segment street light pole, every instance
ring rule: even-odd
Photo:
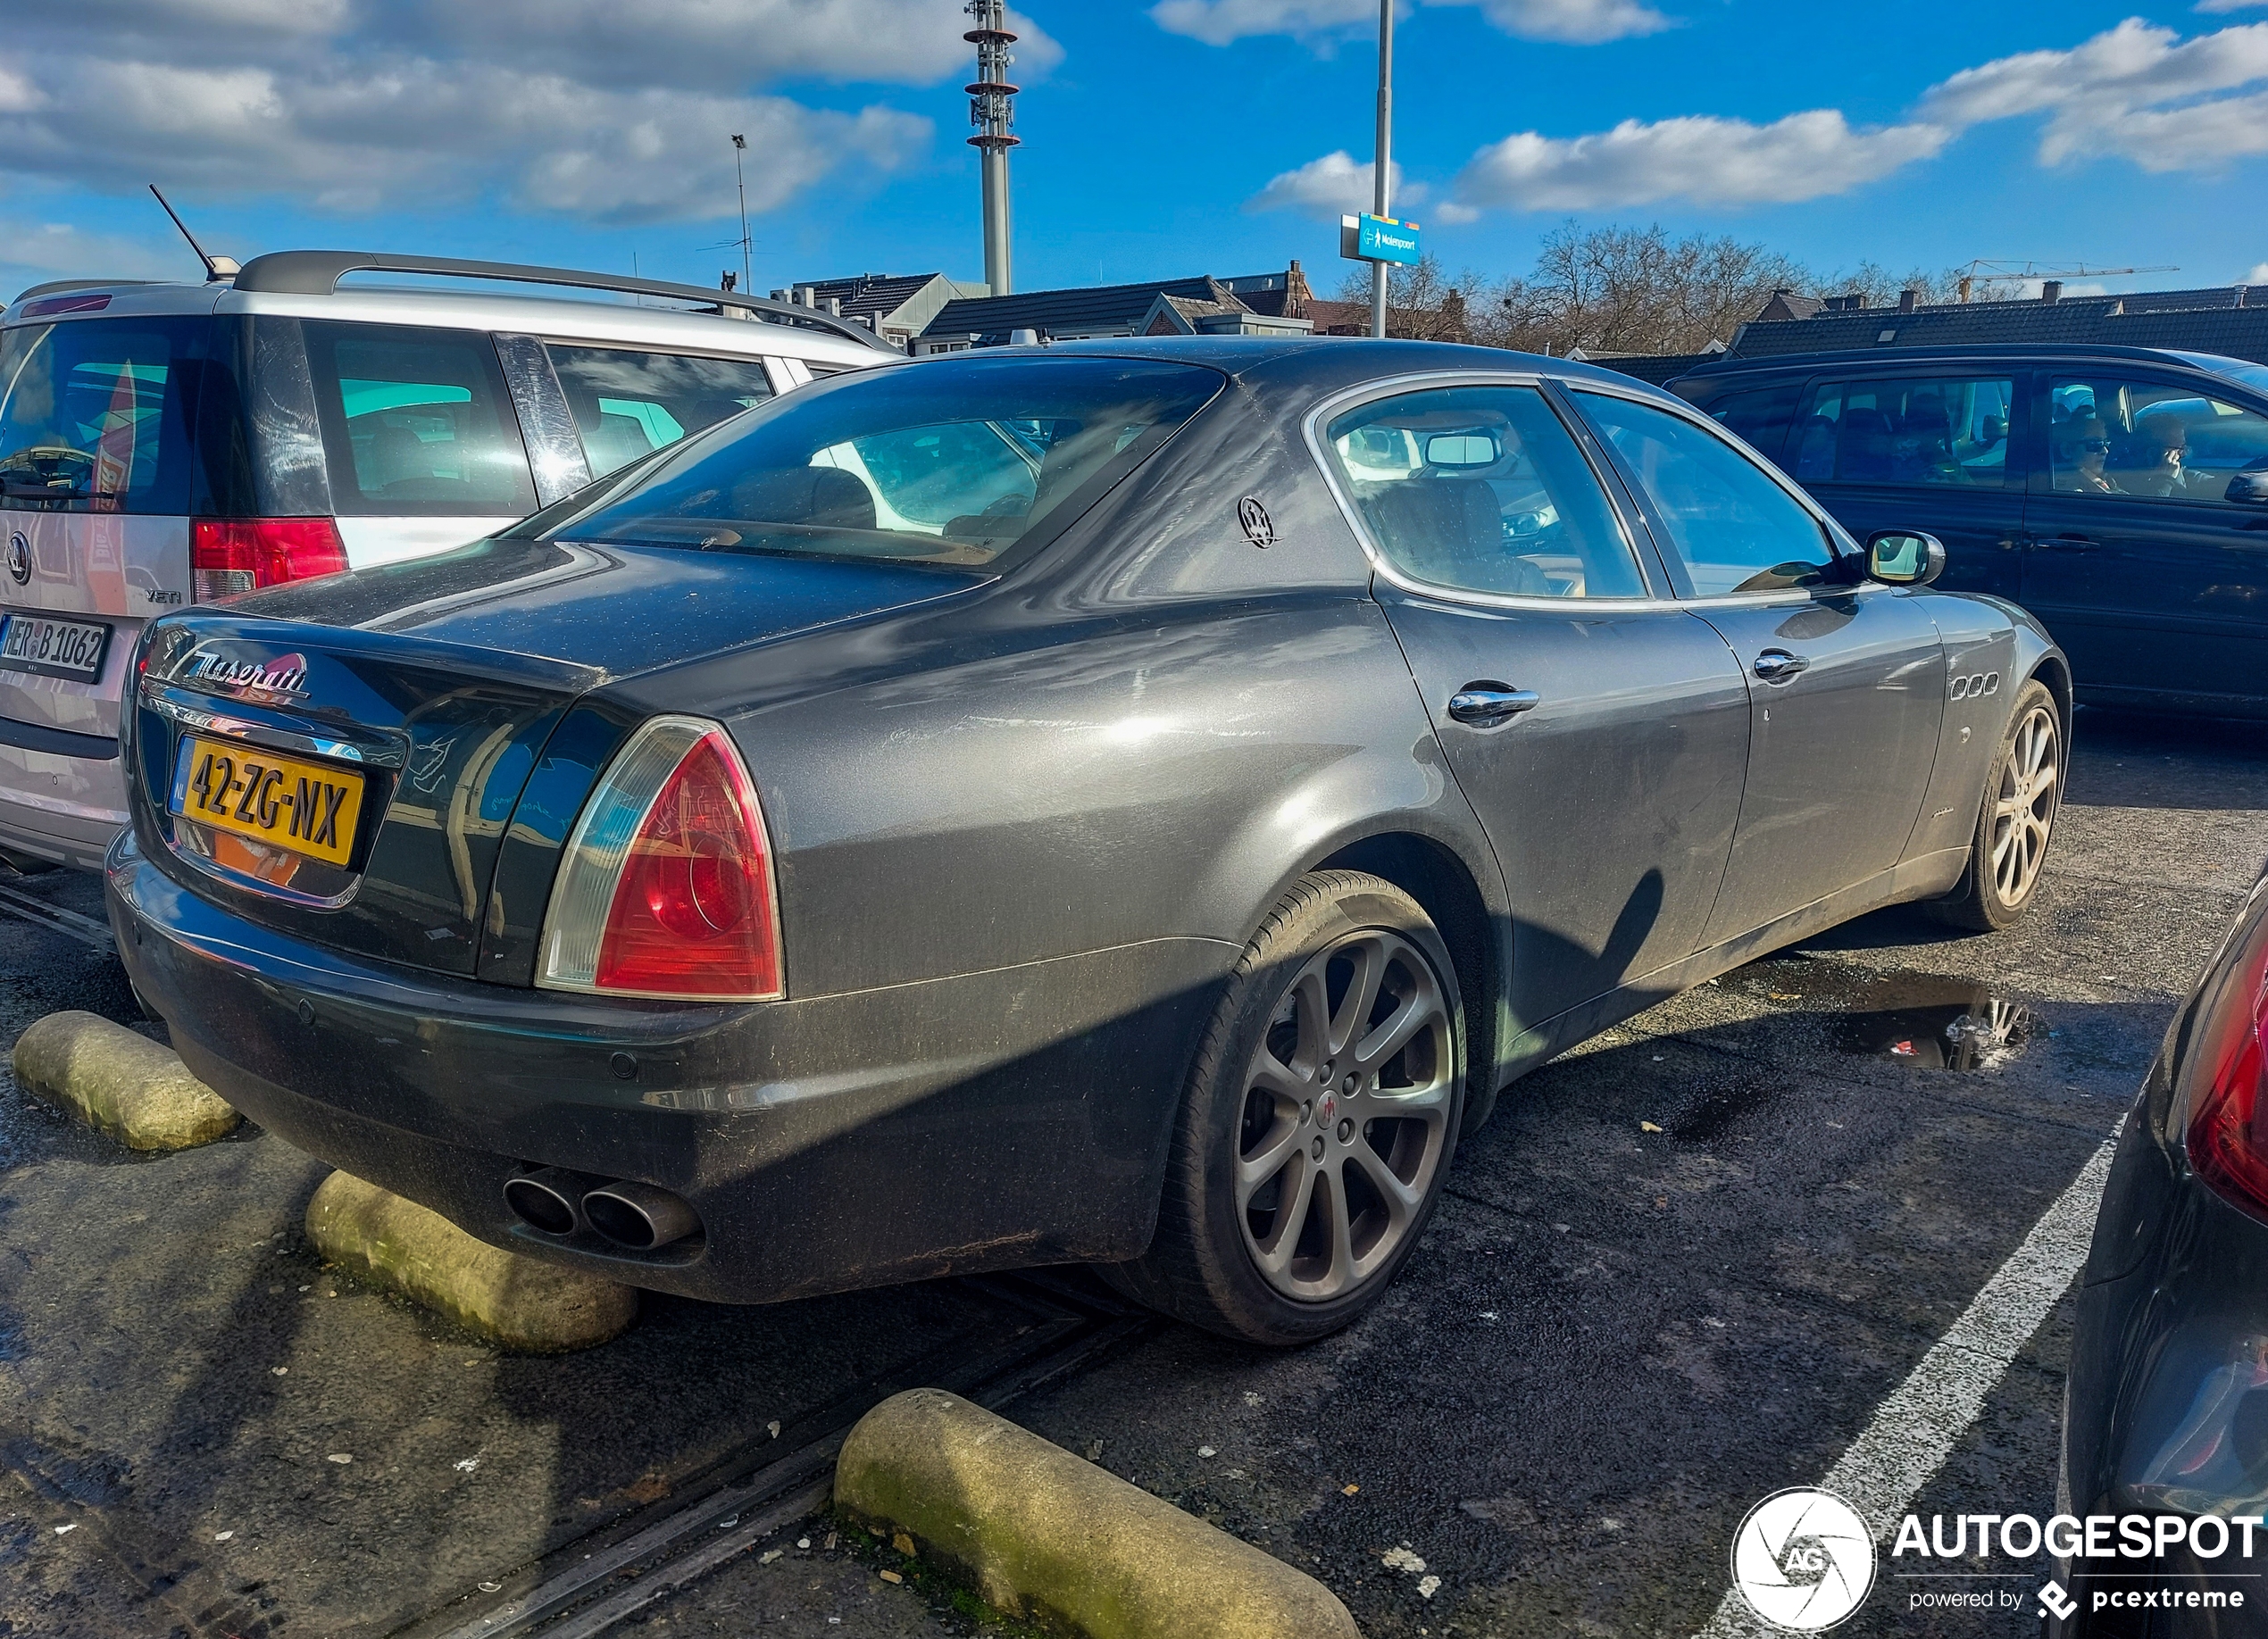
[[[743,256],[742,288],[744,292],[753,292],[751,261],[751,243],[746,215],[743,157],[746,144],[745,135],[736,134],[730,137],[735,149],[737,187],[738,190],[741,232],[740,242]]]
[[[1377,122],[1374,170],[1374,213],[1382,219],[1389,214],[1390,193],[1392,99],[1392,49],[1395,0],[1380,0]],[[1387,336],[1388,276],[1387,262],[1372,262],[1372,280],[1371,335],[1381,339]]]

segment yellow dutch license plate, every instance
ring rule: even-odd
[[[355,836],[364,789],[363,774],[274,753],[246,743],[191,735],[182,740],[169,806],[172,812],[214,828],[343,867],[347,863]]]

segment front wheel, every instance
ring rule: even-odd
[[[1283,1345],[1309,1342],[1347,1325],[1377,1301],[1430,1219],[1455,1146],[1462,1107],[1464,1050],[1461,997],[1445,944],[1423,910],[1399,888],[1368,874],[1330,870],[1303,877],[1270,915],[1236,967],[1197,1059],[1178,1119],[1156,1236],[1144,1258],[1106,1271],[1130,1295],[1200,1327],[1253,1343]]]
[[[2020,689],[2008,730],[1989,770],[1967,871],[1954,894],[1929,907],[1940,920],[1978,931],[1993,931],[2011,926],[2025,913],[2040,878],[2060,802],[2064,774],[2062,719],[2052,693],[2034,678]]]

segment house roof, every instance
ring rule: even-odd
[[[840,299],[842,315],[846,318],[869,317],[879,320],[891,314],[941,274],[925,273],[914,275],[865,274],[851,278],[813,282],[808,285],[821,307],[829,298]]]
[[[1587,354],[1584,361],[1659,387],[1685,374],[1701,365],[1714,362],[1724,355],[1720,352],[1665,355]]]
[[[924,335],[974,335],[987,338],[1005,336],[1014,329],[1030,329],[1048,336],[1073,335],[1139,325],[1160,295],[1219,304],[1221,308],[1245,311],[1243,304],[1223,285],[1208,275],[1190,279],[1013,294],[1000,296],[962,298],[947,303],[925,329]]]

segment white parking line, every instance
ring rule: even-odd
[[[1987,1397],[2079,1272],[2086,1258],[2097,1211],[2118,1139],[2116,1128],[2034,1226],[2022,1243],[1992,1276],[1943,1338],[1887,1399],[1820,1485],[1851,1502],[1887,1542],[1907,1509],[1978,1416]],[[1761,1639],[1776,1633],[1755,1618],[1737,1590],[1730,1590],[1697,1639]]]

